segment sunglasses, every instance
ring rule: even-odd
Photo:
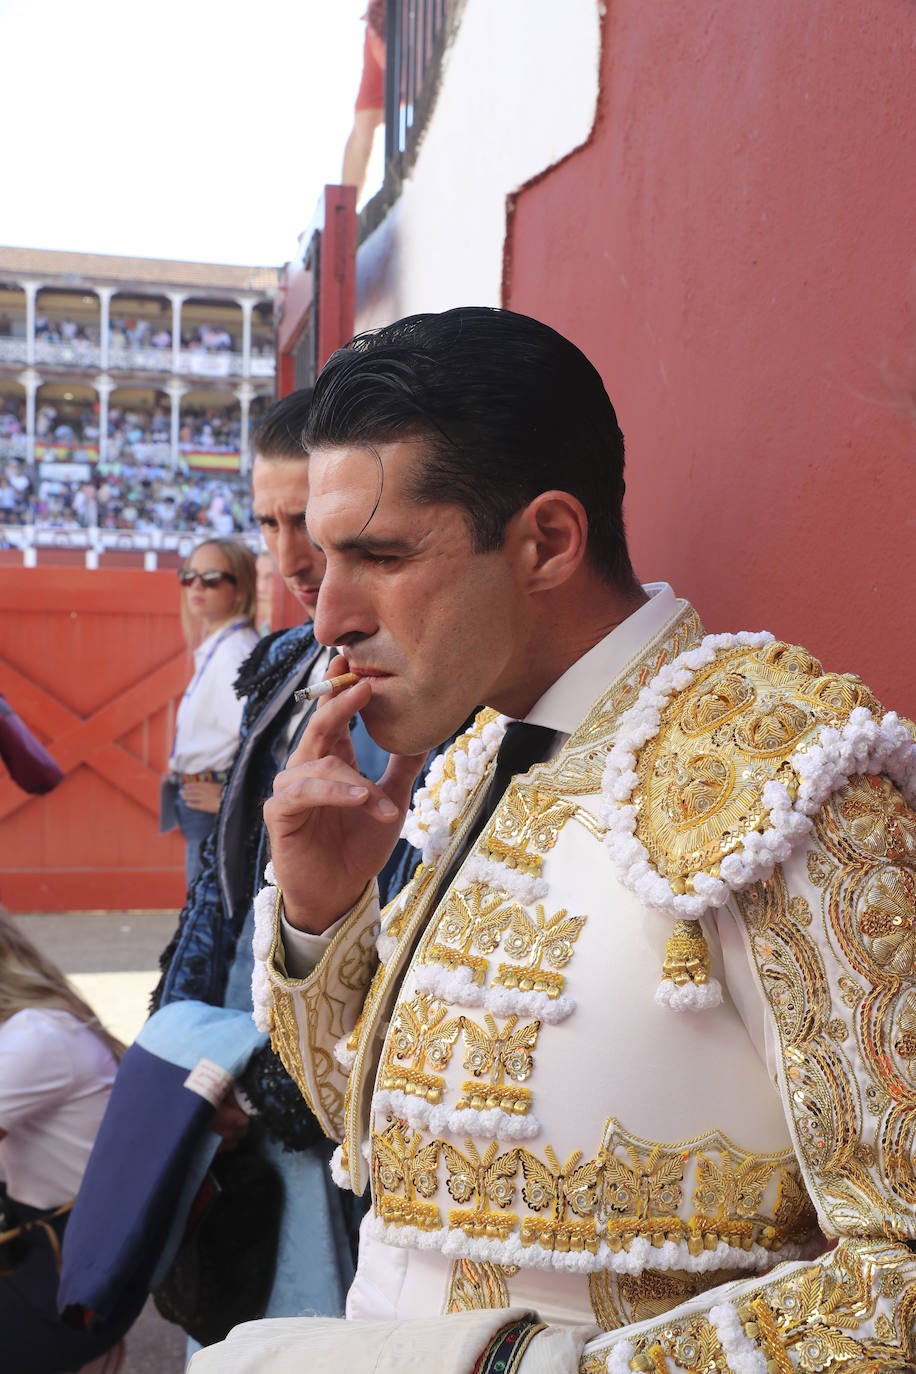
[[[182,587],[188,588],[193,587],[198,580],[204,588],[213,589],[225,582],[236,584],[237,580],[233,574],[219,570],[208,570],[201,572],[185,568],[178,571],[178,578]]]

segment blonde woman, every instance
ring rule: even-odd
[[[200,845],[215,827],[222,789],[238,748],[243,702],[236,697],[233,685],[239,669],[259,639],[254,624],[257,595],[256,561],[249,548],[232,538],[212,538],[197,546],[179,572],[182,595],[181,613],[187,641],[194,650],[195,671],[178,709],[175,738],[162,795],[162,830],[178,825],[186,840],[186,877],[189,888],[200,870]]]
[[[123,1313],[117,1322],[88,1331],[67,1328],[58,1318],[56,1308],[61,1238],[109,1097],[122,1049],[54,964],[45,958],[8,915],[0,911],[0,1174],[5,1178],[7,1195],[0,1206],[0,1301],[0,1368],[14,1374],[53,1374],[87,1368],[113,1374],[121,1363],[120,1339],[137,1312]]]

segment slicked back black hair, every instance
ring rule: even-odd
[[[358,336],[332,355],[319,376],[303,437],[304,447],[369,445],[420,438],[426,447],[410,495],[419,502],[454,504],[463,509],[477,552],[501,548],[508,520],[542,491],[564,489],[581,500],[589,520],[587,556],[592,567],[606,580],[629,591],[634,585],[622,518],[624,443],[616,415],[599,373],[579,349],[552,328],[524,315],[486,307],[464,307],[440,313],[418,314]]]
[[[308,417],[313,393],[311,388],[304,388],[291,393],[274,403],[265,413],[253,429],[250,438],[250,451],[267,459],[302,459],[306,456],[302,438]]]

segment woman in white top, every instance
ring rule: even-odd
[[[234,539],[212,538],[195,548],[178,576],[182,587],[182,620],[189,645],[194,648],[195,671],[177,712],[175,739],[162,792],[162,830],[178,825],[186,839],[186,875],[189,888],[200,870],[200,845],[215,827],[222,790],[238,748],[243,703],[235,694],[233,685],[239,669],[259,639],[253,623],[256,609],[256,562],[249,549]]]
[[[55,1374],[87,1368],[114,1372],[122,1360],[121,1338],[137,1311],[121,1313],[117,1321],[90,1331],[71,1329],[58,1319],[56,1305],[61,1237],[109,1097],[122,1049],[54,965],[44,958],[7,915],[0,911],[0,1174],[5,1179],[6,1196],[0,1199],[0,1232],[11,1237],[0,1245],[0,1368],[7,1374]]]

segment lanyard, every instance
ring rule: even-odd
[[[246,621],[240,620],[231,623],[222,630],[212,644],[202,664],[196,672],[184,694],[184,700],[188,702],[199,685],[214,654],[221,644],[232,634],[245,627]]]

